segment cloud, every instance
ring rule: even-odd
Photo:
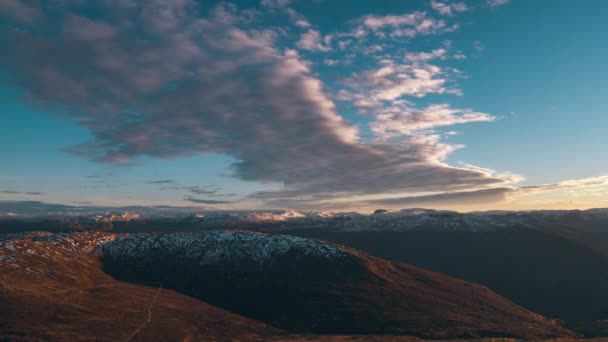
[[[312,26],[309,22],[303,19],[298,19],[297,21],[296,19],[295,25],[301,28],[308,28]]]
[[[293,9],[290,5],[291,5],[291,0],[261,0],[261,6],[272,11],[279,11],[284,13],[288,16],[295,26],[302,28],[308,28],[312,26],[308,20],[301,14]]]
[[[19,22],[32,23],[41,17],[41,12],[36,8],[25,4],[19,0],[4,0],[0,2],[0,16],[6,16]]]
[[[189,187],[187,188],[191,193],[195,194],[200,195],[213,195],[217,194],[218,188],[202,187]]]
[[[261,3],[262,6],[270,8],[283,8],[288,7],[289,4],[290,6],[291,0],[262,0]]]
[[[228,195],[218,194],[221,189],[220,187],[214,185],[202,186],[184,186],[172,185],[170,186],[164,186],[160,188],[163,190],[185,190],[191,193],[198,195],[221,196],[226,196]],[[156,183],[159,184],[164,184],[162,183]],[[173,183],[175,182],[170,182]]]
[[[69,14],[63,25],[64,37],[69,40],[90,40],[94,41],[110,39],[116,34],[116,29],[107,23],[95,21],[75,14]]]
[[[341,81],[345,87],[338,92],[337,100],[350,102],[364,114],[383,114],[402,111],[410,111],[412,106],[410,99],[421,98],[431,94],[461,94],[460,90],[452,84],[452,80],[460,76],[460,72],[455,69],[443,68],[426,62],[433,58],[437,58],[446,54],[446,49],[437,49],[430,53],[408,53],[404,56],[410,61],[405,63],[385,58],[380,60],[378,68],[370,70],[357,72]]]
[[[215,200],[201,199],[190,197],[191,196],[187,196],[183,198],[185,199],[184,200],[189,202],[201,204],[206,204],[210,205],[223,204],[233,203],[235,202],[229,201]]]
[[[340,197],[312,198],[306,201],[285,199],[282,206],[276,205],[283,208],[299,207],[303,210],[362,211],[368,211],[378,208],[400,209],[409,208],[465,208],[476,205],[490,205],[503,203],[509,201],[517,189],[510,187],[498,187],[494,188],[466,191],[458,191],[438,193],[427,195],[398,196],[394,195],[387,197],[377,198],[368,198],[373,196],[362,196],[347,198]]]
[[[75,204],[81,206],[93,206],[94,204],[90,201],[74,201],[76,202],[72,202]]]
[[[412,38],[419,35],[430,35],[453,31],[457,29],[457,25],[450,26],[442,19],[436,19],[428,17],[426,12],[417,11],[400,15],[388,15],[384,16],[372,15],[365,16],[359,19],[361,25],[356,29],[363,32],[370,30],[379,37],[389,36],[394,38],[399,37],[407,37]]]
[[[431,7],[441,15],[447,16],[451,16],[457,12],[464,12],[468,10],[468,6],[463,2],[449,3],[444,3],[436,1],[431,1]]]
[[[385,139],[396,136],[410,135],[418,131],[428,130],[440,127],[473,122],[488,122],[496,119],[492,115],[473,111],[469,109],[452,109],[445,103],[440,105],[432,105],[420,110],[408,108],[390,108],[381,112],[375,116],[375,120],[370,126],[372,131],[380,137]]]
[[[485,189],[481,190],[457,192],[436,194],[435,195],[415,196],[392,198],[382,199],[360,203],[358,205],[371,206],[378,206],[396,208],[420,207],[457,206],[461,207],[469,205],[475,205],[491,203],[502,202],[506,200],[509,194],[513,192],[513,188],[502,187],[500,188]]]
[[[223,189],[216,185],[194,186],[185,186],[175,185],[175,182],[172,181],[168,182],[158,181],[153,182],[147,182],[149,183],[162,185],[161,190],[179,190],[186,191],[193,194],[198,195],[205,195],[209,197],[229,197],[240,196],[236,193],[219,193]],[[168,185],[164,185],[165,184],[170,184]]]
[[[75,212],[79,210],[78,207],[74,207],[60,204],[52,204],[39,201],[0,201],[0,213],[13,213],[19,215],[46,215],[50,213],[62,213]]]
[[[398,209],[417,207],[436,208],[465,208],[473,206],[491,208],[499,208],[507,203],[509,207],[545,209],[553,207],[557,204],[554,198],[558,198],[561,202],[580,207],[592,207],[605,206],[607,202],[605,200],[608,195],[608,175],[603,175],[592,177],[563,181],[555,183],[518,187],[510,186],[496,187],[464,191],[449,191],[426,195],[387,196],[380,198],[371,198],[365,194],[350,197],[336,196],[313,196],[305,200],[292,199],[286,198],[275,204],[279,207],[298,207],[302,209],[341,210],[369,210],[380,207]],[[514,184],[525,180],[520,176],[509,172],[502,173],[489,169],[467,164],[462,164],[462,169],[476,170],[484,173],[491,177],[506,179],[505,184]]]
[[[300,49],[311,51],[320,52],[326,52],[331,50],[331,48],[328,44],[330,40],[328,35],[322,41],[319,31],[310,28],[307,32],[303,33],[300,39],[296,44]]]
[[[524,181],[525,179],[524,177],[518,174],[511,172],[503,172],[505,171],[500,172],[492,169],[480,167],[475,165],[459,162],[460,167],[464,169],[475,171],[479,172],[484,173],[492,177],[503,179],[506,184],[514,184],[519,183]]]
[[[121,207],[93,206],[87,201],[76,203],[78,206],[50,203],[35,201],[0,201],[0,216],[3,214],[12,214],[8,217],[16,215],[23,216],[85,215],[97,214],[109,212],[136,212],[145,215],[159,215],[176,214],[187,215],[196,212],[200,212],[201,208],[198,206],[178,207],[172,206],[125,206]]]
[[[235,193],[228,193],[224,194],[207,194],[207,196],[212,197],[230,197],[239,196],[239,194]]]
[[[114,174],[107,172],[103,173],[99,173],[85,176],[87,177],[85,178],[96,178],[94,179],[101,178],[107,178],[112,176]]]
[[[495,7],[504,5],[509,3],[511,1],[509,0],[486,0],[487,4],[491,7]]]
[[[70,152],[96,162],[113,164],[128,163],[140,157],[175,158],[194,155],[221,154],[232,157],[231,174],[239,179],[276,185],[280,190],[253,194],[253,198],[276,204],[287,198],[304,199],[316,196],[354,195],[430,191],[459,191],[500,185],[505,181],[481,171],[449,166],[444,163],[445,156],[458,147],[442,143],[436,135],[415,135],[393,142],[364,139],[358,127],[341,117],[322,82],[306,60],[295,51],[278,44],[283,31],[253,23],[250,13],[225,3],[202,18],[196,0],[129,2],[102,1],[86,3],[66,0],[52,13],[44,12],[35,29],[2,31],[2,43],[13,48],[0,50],[0,67],[11,75],[16,85],[28,90],[26,101],[50,111],[58,110],[90,131],[93,139],[69,148]],[[385,59],[379,69],[353,75],[347,81],[353,100],[398,101],[405,96],[417,97],[453,92],[447,78],[450,71],[427,63],[401,64]],[[378,34],[384,29],[412,29],[418,34],[428,34],[449,29],[444,22],[427,18],[423,12],[397,16],[367,16],[357,25]],[[455,123],[480,120],[484,115],[472,111],[452,110],[447,116]],[[70,20],[84,13],[99,13],[95,17],[79,18],[88,29],[78,34]],[[265,6],[275,8],[288,5],[289,1],[267,1]],[[436,121],[430,128],[442,125]]]
[[[171,180],[156,180],[154,181],[148,181],[144,183],[153,184],[170,184],[175,182]]]
[[[45,194],[42,192],[27,192],[12,190],[0,190],[0,194],[7,194],[26,195],[32,195],[36,196],[43,195]]]
[[[445,58],[447,53],[447,49],[443,48],[439,48],[434,50],[430,52],[406,53],[405,57],[408,61],[416,63],[419,62],[425,62],[433,59],[440,58]]]
[[[401,15],[391,15],[383,16],[371,15],[365,16],[362,20],[364,26],[368,28],[374,29],[378,29],[382,28],[386,26],[398,27],[403,26],[415,26],[419,25],[426,16],[424,12],[414,12],[410,13]]]
[[[344,80],[344,84],[358,93],[363,95],[362,100],[368,99],[375,102],[389,100],[394,100],[404,96],[421,97],[430,94],[443,94],[449,91],[443,69],[437,66],[426,64],[421,65],[411,64],[398,64],[392,60],[385,59],[380,61],[381,67],[378,69],[357,73],[350,77]]]
[[[608,175],[603,175],[601,176],[590,177],[579,179],[562,181],[557,183],[546,184],[527,186],[521,187],[517,189],[517,195],[528,195],[551,191],[576,190],[581,194],[585,194],[587,190],[593,192],[599,189],[603,191],[608,190]]]

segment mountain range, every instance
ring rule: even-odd
[[[513,307],[525,308],[549,318],[543,321],[569,332],[548,333],[533,329],[538,336],[567,336],[573,330],[585,336],[608,335],[608,274],[608,210],[462,213],[421,209],[407,209],[399,211],[377,210],[375,214],[281,211],[197,212],[152,214],[144,212],[101,212],[82,215],[48,215],[23,218],[6,217],[0,221],[0,230],[6,238],[29,236],[24,231],[48,230],[54,233],[46,244],[73,238],[81,246],[91,233],[112,238],[84,254],[95,267],[94,273],[114,277],[115,281],[137,287],[163,283],[163,289],[270,327],[272,336],[300,334],[395,334],[428,338],[448,338],[481,336],[526,337],[533,332],[518,331],[516,324],[493,325],[481,319],[489,312],[498,314],[489,321],[516,322],[524,316]],[[437,326],[437,322],[452,322],[453,326]],[[485,304],[468,306],[477,299]],[[42,244],[43,237],[30,238]],[[450,304],[459,310],[449,311]]]

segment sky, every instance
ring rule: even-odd
[[[608,114],[608,47],[606,43],[608,2],[601,0],[572,1],[476,0],[451,1],[429,0],[245,0],[241,1],[137,0],[2,0],[0,8],[0,196],[5,203],[53,203],[74,206],[190,206],[203,209],[277,209],[357,211],[419,207],[464,211],[489,210],[578,209],[608,206]]]

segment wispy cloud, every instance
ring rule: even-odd
[[[79,206],[92,206],[94,205],[93,202],[89,201],[76,201],[72,203],[75,204]]]
[[[430,195],[417,196],[397,197],[342,204],[337,204],[338,207],[348,208],[353,206],[365,208],[383,207],[390,208],[397,208],[399,209],[417,207],[461,207],[491,203],[497,203],[505,201],[513,190],[512,188],[497,188],[469,191],[443,193]]]
[[[527,195],[551,191],[572,190],[579,190],[582,195],[586,192],[583,190],[595,191],[599,189],[606,191],[608,191],[608,175],[598,176],[572,180],[568,180],[555,183],[528,186],[517,188],[517,195]]]
[[[162,205],[163,206],[123,206],[119,207],[105,206],[96,206],[88,201],[79,202],[72,205],[50,203],[39,201],[0,201],[0,215],[9,213],[21,216],[73,215],[80,215],[97,214],[107,212],[137,212],[144,215],[173,214],[190,214],[201,210],[200,206],[190,206],[182,207]]]
[[[312,26],[308,20],[301,14],[295,10],[291,7],[292,1],[290,0],[261,0],[261,6],[272,11],[279,11],[285,13],[292,21],[294,25],[300,28],[308,28]]]
[[[432,35],[455,30],[459,27],[456,25],[449,25],[442,19],[435,19],[428,16],[425,12],[419,11],[400,15],[388,15],[384,16],[372,15],[368,15],[360,19],[361,24],[357,30],[369,30],[378,37],[408,37],[412,38],[418,35]]]
[[[380,61],[380,67],[374,70],[359,72],[343,81],[348,90],[344,90],[341,95],[341,99],[351,100],[355,100],[354,104],[360,107],[365,107],[378,102],[395,100],[405,96],[416,97],[421,97],[431,94],[441,94],[451,92],[457,92],[455,88],[450,88],[446,77],[448,72],[437,66],[428,64],[400,64],[393,60],[385,59]]]
[[[270,8],[282,8],[280,9],[287,7],[291,4],[291,0],[262,0],[261,3],[262,6]]]
[[[370,126],[372,130],[380,137],[385,139],[397,136],[410,135],[416,132],[434,129],[434,128],[474,122],[487,122],[495,120],[494,116],[485,113],[475,112],[469,109],[454,109],[445,104],[439,105],[432,105],[420,110],[405,107],[389,108],[376,115],[376,119]]]
[[[511,1],[509,0],[487,0],[487,4],[491,7],[495,7],[504,5],[509,3]]]
[[[172,180],[155,180],[153,181],[147,181],[144,183],[153,184],[171,184],[175,182]]]
[[[458,12],[464,12],[468,10],[468,7],[464,2],[447,3],[436,1],[431,1],[431,7],[441,15],[450,16]]]
[[[220,204],[224,204],[235,203],[231,201],[213,200],[196,198],[188,196],[187,196],[183,198],[185,199],[183,200],[193,203],[204,204],[213,205]]]
[[[406,53],[405,57],[408,61],[416,63],[419,62],[425,62],[433,59],[440,58],[446,58],[448,50],[444,48],[440,48],[434,50],[430,52],[410,52]]]
[[[228,194],[222,194],[218,193],[221,189],[221,187],[215,185],[199,186],[191,186],[171,185],[161,186],[161,190],[184,190],[197,195],[221,196],[229,196]],[[165,183],[156,183],[159,184],[167,184]],[[172,185],[175,182],[171,182]],[[235,194],[230,194],[230,196],[233,195]]]
[[[28,192],[12,190],[0,190],[0,193],[5,194],[25,195],[31,195],[35,196],[44,195],[44,193],[35,191],[33,192]]]
[[[113,174],[109,172],[104,172],[106,173],[98,173],[90,175],[87,175],[86,178],[107,178],[112,176]]]
[[[205,187],[189,187],[187,188],[191,193],[199,195],[216,195],[219,189],[214,187],[213,188]]]

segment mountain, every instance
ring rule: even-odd
[[[608,260],[604,255],[577,241],[559,235],[528,228],[509,228],[511,229],[480,231],[456,230],[367,231],[347,232],[328,231],[321,229],[291,230],[291,234],[343,244],[389,260],[407,263],[485,285],[513,302],[546,316],[565,320],[569,326],[588,334],[605,334],[608,330],[596,325],[608,319],[608,271]]]
[[[282,332],[275,328],[216,307],[155,284],[139,285],[119,281],[104,272],[98,258],[91,255],[97,246],[113,239],[114,235],[99,233],[63,234],[50,235],[42,233],[5,237],[0,246],[0,341],[122,341],[130,340],[147,341],[170,340],[227,340],[266,341]]]
[[[34,217],[26,219],[0,218],[0,231],[11,232],[45,229],[56,231],[99,230],[110,230],[117,233],[142,233],[197,232],[218,229],[237,229],[278,234],[288,234],[324,240],[349,246],[392,261],[409,263],[416,266],[482,284],[517,304],[546,316],[565,320],[570,327],[587,334],[608,334],[608,298],[604,289],[608,287],[608,276],[604,271],[608,265],[608,209],[531,211],[527,212],[500,211],[463,213],[422,209],[407,209],[398,211],[377,210],[375,214],[279,211],[215,211],[192,213],[174,213],[163,216],[148,216],[143,214],[118,212],[73,216]]]
[[[8,233],[35,230],[39,226],[54,230],[60,230],[71,226],[86,229],[99,228],[108,224],[120,232],[132,232],[157,230],[164,231],[191,231],[244,228],[249,229],[260,228],[277,230],[322,227],[327,230],[336,231],[401,231],[438,229],[446,230],[489,231],[509,229],[516,227],[532,228],[557,233],[569,234],[568,237],[576,237],[577,233],[602,235],[608,233],[608,209],[524,211],[497,211],[462,213],[442,210],[418,209],[406,209],[398,211],[377,210],[374,214],[368,215],[352,212],[299,212],[291,210],[251,211],[197,211],[192,208],[182,208],[178,211],[171,208],[141,208],[137,207],[119,208],[100,208],[96,211],[92,208],[73,207],[82,209],[81,213],[69,212],[64,214],[51,212],[47,214],[31,216],[6,212],[0,216],[0,232]],[[0,211],[14,209],[0,201]],[[39,210],[51,210],[46,206],[41,206]],[[603,245],[608,251],[608,239]],[[591,243],[591,239],[581,239]]]
[[[530,339],[573,336],[572,332],[549,320],[511,303],[485,287],[404,264],[390,262],[350,248],[297,237],[232,231],[215,231],[206,233],[157,235],[145,234],[126,235],[97,232],[62,234],[21,234],[5,237],[0,243],[0,263],[2,272],[0,282],[0,335],[16,339],[76,340],[98,335],[111,340],[125,339],[131,335],[142,340],[189,340],[211,339],[261,340],[295,338],[284,331],[311,334],[373,334],[411,335],[426,338],[484,337],[519,337]]]
[[[102,246],[104,266],[107,272],[121,279],[133,282],[162,282],[168,287],[245,316],[260,320],[290,331],[339,334],[352,333],[366,334],[385,333],[420,336],[430,338],[492,336],[538,338],[569,333],[552,322],[512,304],[483,287],[400,263],[392,263],[352,249],[297,237],[261,234],[249,232],[216,231],[207,233],[152,235],[135,235],[117,239]]]

